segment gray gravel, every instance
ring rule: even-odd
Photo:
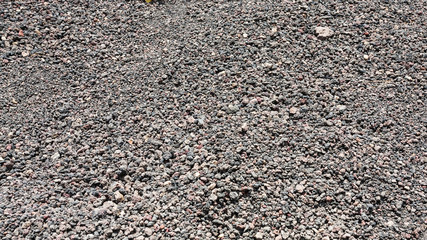
[[[426,106],[427,80],[426,1],[405,1],[166,1],[147,4],[143,1],[20,1],[2,0],[0,7],[0,239],[350,239],[427,239],[427,154],[426,150],[427,122]]]

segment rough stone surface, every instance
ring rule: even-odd
[[[261,232],[257,232],[255,235],[255,239],[259,240],[263,239],[263,233]]]
[[[0,239],[200,239],[426,239],[426,151],[426,26],[425,1],[225,1],[153,0],[151,4],[141,1],[110,0],[106,1],[23,1],[1,0],[0,5]]]
[[[334,35],[334,31],[332,30],[328,27],[316,27],[315,30],[316,33],[319,38],[321,38],[325,39],[330,37]]]

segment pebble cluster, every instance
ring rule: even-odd
[[[2,0],[0,8],[0,239],[201,239],[427,239],[427,161],[426,140],[427,136],[426,5],[423,0],[403,1],[382,0],[378,1],[226,0],[204,1],[130,1],[116,0],[22,1]]]

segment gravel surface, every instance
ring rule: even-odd
[[[156,2],[112,0],[108,1],[20,1],[2,0],[0,8],[0,239],[11,239],[331,239],[427,239],[427,153],[426,149],[427,127],[426,99],[427,87],[427,63],[426,2],[421,0],[405,1],[224,1],[172,1]]]

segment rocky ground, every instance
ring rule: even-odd
[[[426,150],[427,122],[426,106],[427,80],[426,2],[421,0],[407,1],[254,1],[185,1],[181,0],[158,2],[112,0],[28,1],[2,0],[0,7],[0,239],[342,239],[427,239],[427,154]]]

